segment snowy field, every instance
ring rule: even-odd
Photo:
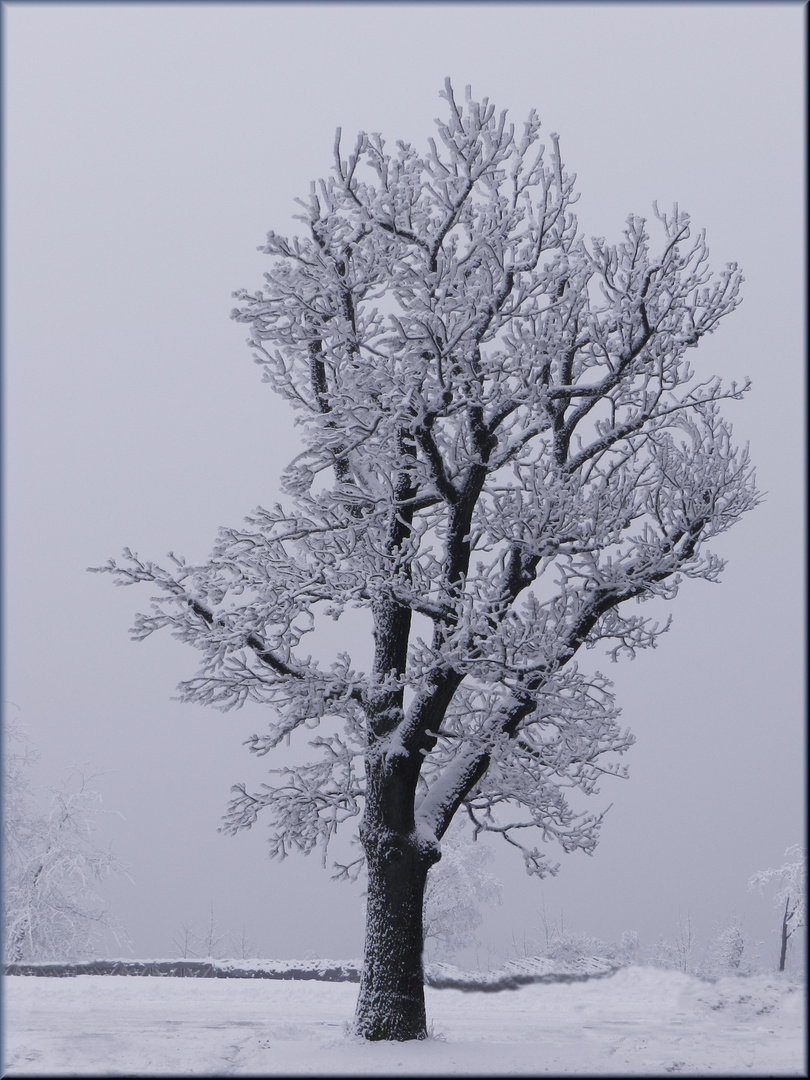
[[[638,966],[587,982],[536,985],[493,993],[425,988],[432,1037],[423,1043],[367,1044],[346,1034],[359,987],[352,983],[240,979],[89,976],[66,978],[4,976],[4,1076],[228,1076],[487,1075],[806,1076],[806,987],[776,976],[729,978],[710,984],[680,973]]]

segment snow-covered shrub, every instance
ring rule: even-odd
[[[608,942],[596,937],[580,932],[574,932],[565,927],[564,918],[561,914],[559,922],[549,922],[544,907],[541,913],[542,933],[531,942],[531,951],[534,956],[556,960],[565,963],[592,958],[603,958],[612,960],[624,966],[635,962],[638,950],[638,934],[634,931],[624,931],[619,942]]]

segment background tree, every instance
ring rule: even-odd
[[[213,902],[211,902],[208,920],[200,931],[186,922],[181,925],[179,932],[171,939],[181,958],[221,958],[229,955],[239,959],[246,959],[255,957],[257,950],[249,939],[243,925],[238,934],[231,931],[223,931],[215,914]]]
[[[12,718],[7,725],[3,769],[3,934],[5,962],[87,960],[97,955],[109,932],[117,942],[128,941],[127,934],[101,902],[93,886],[111,874],[126,874],[126,869],[116,857],[94,844],[93,831],[102,808],[100,793],[90,785],[98,774],[76,769],[59,788],[50,791],[50,806],[44,812],[40,809],[27,772],[36,762],[37,755],[25,742],[25,732],[18,720]]]
[[[236,786],[225,830],[249,828],[262,811],[269,823],[272,855],[323,848],[343,822],[357,815],[368,880],[366,953],[354,1029],[370,1039],[424,1038],[423,898],[428,869],[440,858],[440,841],[457,811],[521,849],[529,873],[556,872],[540,842],[592,853],[603,815],[584,812],[566,793],[594,794],[601,776],[624,775],[616,758],[631,746],[605,676],[580,669],[576,654],[605,641],[612,658],[654,645],[663,629],[627,605],[653,598],[672,600],[685,577],[717,581],[724,563],[705,546],[758,502],[747,451],[736,449],[719,407],[748,388],[694,375],[686,353],[738,306],[741,273],[733,263],[713,277],[703,232],[692,238],[687,214],[655,212],[656,247],[645,219],[632,215],[618,244],[578,236],[574,188],[554,135],[544,148],[534,112],[518,133],[487,100],[458,103],[446,82],[446,115],[423,153],[401,142],[390,152],[379,134],[361,134],[346,157],[337,134],[332,172],[300,204],[304,235],[288,239],[269,232],[263,251],[272,258],[262,289],[238,292],[234,318],[250,327],[250,345],[267,381],[297,411],[305,446],[282,478],[288,504],[256,509],[241,528],[222,529],[209,562],[193,566],[172,555],[166,568],[131,553],[102,567],[121,585],[148,581],[160,593],[133,629],[138,640],[163,627],[201,652],[200,673],[180,685],[184,700],[229,708],[250,700],[271,706],[269,728],[249,741],[260,757],[287,738],[320,725],[308,763],[279,769],[258,792]],[[344,647],[366,634],[374,652],[367,673],[345,649],[322,663],[307,649],[307,635],[354,607],[367,616],[342,633]],[[331,638],[314,634],[312,649],[326,651]]]
[[[695,941],[695,934],[692,922],[691,913],[687,912],[685,917],[679,912],[677,932],[673,942],[662,936],[646,949],[646,961],[653,966],[673,970],[678,970],[687,974],[696,975],[699,966],[694,955]]]
[[[775,904],[781,912],[779,971],[785,971],[788,949],[788,942],[797,930],[806,926],[807,886],[807,849],[796,844],[786,849],[785,856],[788,861],[777,869],[770,868],[753,875],[748,884],[749,889],[757,888],[762,889],[775,880],[780,886],[775,896]]]
[[[448,957],[461,950],[478,944],[477,931],[483,920],[482,905],[496,906],[502,903],[503,884],[486,869],[493,858],[491,849],[472,840],[456,825],[442,839],[441,858],[431,869],[428,875],[424,898],[423,928],[426,953],[438,958]]]
[[[744,930],[741,920],[735,916],[728,921],[716,927],[707,945],[705,957],[699,971],[700,977],[709,978],[751,974],[756,957],[752,952],[751,944]]]

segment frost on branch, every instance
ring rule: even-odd
[[[166,569],[130,553],[100,568],[122,585],[148,582],[156,593],[150,613],[137,617],[136,639],[164,628],[199,651],[200,671],[180,686],[183,700],[229,708],[251,701],[268,705],[268,730],[248,742],[257,755],[328,720],[307,764],[283,769],[256,793],[237,787],[225,829],[250,827],[260,812],[270,820],[272,854],[321,849],[345,819],[363,813],[369,838],[376,820],[404,837],[441,836],[462,806],[478,831],[491,831],[520,846],[531,872],[554,872],[544,847],[593,851],[603,812],[583,813],[580,796],[597,795],[603,779],[625,775],[619,760],[632,743],[603,675],[585,672],[575,659],[582,649],[602,648],[614,660],[655,645],[668,626],[647,619],[638,605],[652,598],[671,600],[688,579],[718,580],[724,562],[707,547],[759,501],[747,449],[736,446],[721,408],[744,397],[748,381],[729,385],[692,367],[693,350],[740,302],[741,273],[734,263],[712,272],[706,240],[681,209],[629,217],[618,241],[582,238],[573,209],[577,196],[555,135],[544,141],[534,112],[518,131],[485,100],[457,102],[448,82],[445,115],[424,150],[362,132],[348,151],[338,132],[332,171],[299,202],[298,236],[267,235],[264,283],[238,292],[232,317],[246,327],[253,356],[267,382],[297,413],[303,445],[283,476],[284,505],[255,509],[240,527],[221,529],[209,561],[193,566],[172,556]],[[350,638],[332,659],[307,644],[319,625],[365,608],[373,626],[371,670],[356,670]]]

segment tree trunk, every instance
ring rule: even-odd
[[[779,967],[779,972],[784,972],[786,964],[787,944],[789,935],[788,932],[788,922],[790,917],[788,913],[790,898],[786,902],[782,923],[781,944]]]
[[[402,1041],[427,1038],[423,964],[423,902],[428,870],[438,854],[419,845],[414,834],[400,834],[382,827],[375,836],[367,833],[363,840],[367,858],[368,883],[364,966],[354,1023],[354,1032],[370,1040],[391,1040]]]

